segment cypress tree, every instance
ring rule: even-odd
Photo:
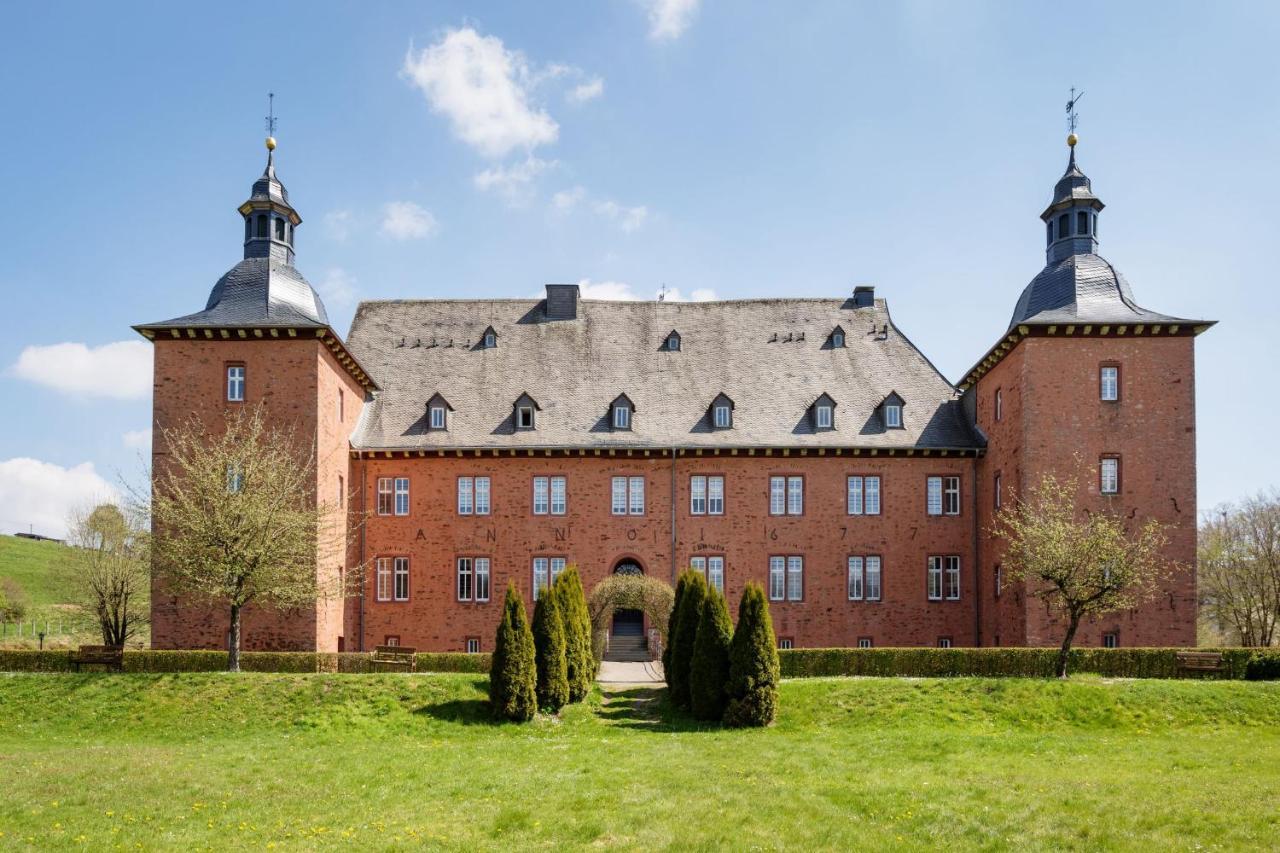
[[[672,647],[671,667],[667,677],[670,698],[675,707],[685,709],[690,708],[690,673],[695,642],[707,589],[706,582],[700,573],[689,572],[685,591],[681,601],[679,620],[676,627],[676,637]]]
[[[662,661],[664,676],[669,681],[671,668],[672,652],[676,639],[682,599],[688,583],[690,570],[686,570],[679,575],[674,593],[673,606],[668,621],[667,629],[665,635],[666,641],[662,653]]]
[[[502,615],[497,631],[490,675],[490,703],[494,717],[521,722],[532,719],[537,709],[535,647],[522,599],[513,582],[507,588]]]
[[[694,717],[701,720],[718,721],[722,719],[727,701],[727,687],[733,630],[724,596],[717,589],[709,588],[703,606],[694,644],[689,682],[690,707]]]
[[[595,675],[595,660],[592,647],[590,618],[582,585],[576,567],[570,565],[559,577],[553,587],[553,591],[557,595],[560,614],[564,629],[566,646],[566,665],[570,702],[580,702],[590,691]]]
[[[777,708],[777,687],[779,679],[779,662],[769,609],[763,588],[756,582],[747,583],[740,605],[738,621],[731,645],[727,704],[724,716],[724,724],[735,727],[766,726],[773,721]]]
[[[536,692],[538,707],[556,713],[568,702],[569,692],[566,657],[566,647],[563,623],[559,612],[558,597],[551,589],[544,589],[535,606],[532,629],[536,656]]]

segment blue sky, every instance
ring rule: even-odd
[[[0,179],[9,201],[0,208],[0,289],[9,332],[0,345],[0,391],[8,404],[0,437],[0,529],[57,532],[67,509],[139,477],[150,419],[148,354],[128,326],[199,310],[216,278],[241,257],[238,206],[263,167],[262,124],[268,89],[277,93],[278,170],[302,216],[297,263],[326,299],[335,327],[344,334],[358,298],[537,295],[545,282],[588,281],[588,293],[650,297],[664,284],[682,299],[845,295],[854,284],[874,283],[900,326],[953,381],[1003,332],[1019,292],[1044,264],[1040,213],[1066,160],[1063,106],[1071,85],[1082,89],[1079,160],[1104,202],[1101,252],[1128,277],[1141,305],[1171,314],[1221,321],[1197,342],[1201,509],[1280,483],[1270,432],[1280,418],[1275,371],[1280,300],[1275,273],[1280,5],[1256,3],[731,3],[720,0],[604,0],[594,3],[25,4],[7,8],[0,43]]]

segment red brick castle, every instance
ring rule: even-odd
[[[1143,608],[1083,626],[1077,642],[1087,645],[1194,645],[1196,521],[1194,337],[1211,323],[1166,316],[1138,306],[1124,278],[1097,253],[1100,201],[1075,161],[1075,147],[1045,211],[1047,265],[1021,293],[1008,328],[955,386],[894,325],[885,301],[866,286],[834,299],[769,299],[694,303],[585,301],[575,285],[546,285],[546,298],[364,301],[345,340],[330,325],[321,300],[294,265],[294,230],[302,223],[274,169],[273,154],[244,205],[244,258],[216,283],[203,311],[135,328],[155,344],[154,420],[157,468],[164,461],[162,431],[195,413],[215,424],[229,407],[255,404],[316,436],[317,496],[369,516],[343,548],[317,554],[316,571],[326,575],[364,564],[367,579],[360,597],[302,613],[249,612],[243,629],[247,649],[356,650],[396,642],[432,651],[488,651],[509,579],[530,599],[567,564],[579,565],[588,590],[611,572],[638,572],[668,580],[691,565],[725,592],[733,609],[748,580],[765,585],[782,646],[1042,645],[1061,637],[1043,604],[1001,579],[1002,545],[986,533],[998,506],[1046,472],[1072,473],[1082,459],[1091,470],[1080,503],[1173,524],[1167,554],[1182,567],[1162,597]],[[185,603],[156,588],[151,609],[156,648],[224,647],[226,615]],[[612,632],[644,636],[644,615],[620,610]]]

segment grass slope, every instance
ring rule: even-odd
[[[12,578],[20,584],[27,597],[29,608],[42,609],[65,601],[65,591],[57,577],[56,565],[66,552],[66,547],[57,543],[29,540],[7,535],[0,535],[0,578]]]
[[[451,849],[552,847],[865,849],[954,847],[995,849],[1265,847],[1280,839],[1280,684],[1193,681],[813,679],[783,682],[779,723],[764,731],[706,729],[647,702],[644,691],[608,694],[526,726],[490,724],[484,706],[486,679],[466,675],[376,676],[183,674],[126,676],[0,675],[0,767],[5,767],[5,796],[0,798],[0,846],[104,849],[117,847],[397,848],[424,844]]]

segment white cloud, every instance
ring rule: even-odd
[[[601,96],[604,91],[604,82],[602,78],[596,77],[588,81],[580,84],[567,92],[565,96],[567,102],[577,105],[585,103]]]
[[[397,240],[421,239],[431,235],[437,228],[436,219],[431,213],[415,203],[406,201],[388,203],[384,208],[384,215],[381,225],[382,234]]]
[[[358,297],[359,292],[356,279],[341,268],[334,267],[328,269],[325,275],[318,285],[318,289],[327,306],[338,308],[344,308],[354,304]]]
[[[501,166],[487,169],[476,174],[473,179],[475,186],[482,191],[494,191],[500,193],[512,204],[526,203],[532,195],[532,183],[540,174],[556,164],[555,161],[542,160],[531,155],[521,162],[508,166]]]
[[[152,428],[128,431],[122,435],[122,441],[125,446],[131,448],[150,450],[152,442]]]
[[[325,214],[322,223],[327,235],[336,242],[345,242],[350,236],[354,222],[353,214],[348,210],[335,210]]]
[[[640,228],[648,217],[648,209],[644,206],[627,207],[611,200],[604,200],[596,203],[593,208],[595,212],[605,218],[617,222],[623,232],[630,233]]]
[[[691,24],[700,4],[700,0],[641,0],[647,9],[650,26],[649,37],[657,41],[669,41],[680,37]]]
[[[14,532],[31,530],[37,533],[57,537],[65,537],[68,515],[106,500],[118,499],[119,491],[97,474],[91,461],[68,468],[30,458],[18,457],[0,461],[0,518],[5,529]]]
[[[45,346],[29,346],[23,349],[10,371],[12,375],[71,395],[106,397],[116,399],[142,399],[152,391],[152,345],[141,341],[120,341],[93,347],[75,341]]]
[[[586,192],[584,188],[580,186],[576,186],[570,189],[559,191],[552,196],[552,205],[557,211],[566,213],[574,209],[586,196]]]
[[[717,298],[713,290],[704,288],[694,290],[690,299],[686,299],[677,288],[665,288],[665,296],[661,287],[648,297],[640,295],[627,283],[614,281],[593,282],[588,279],[579,280],[580,297],[586,299],[625,301],[633,301],[656,300],[662,294],[665,301],[671,302],[692,301],[696,302],[713,301]]]
[[[530,89],[544,78],[560,76],[562,66],[552,66],[536,74],[520,51],[509,51],[498,37],[482,36],[470,27],[448,30],[439,41],[416,53],[411,49],[405,59],[401,74],[423,92],[432,110],[448,118],[455,135],[486,157],[500,158],[517,149],[531,150],[540,145],[556,142],[559,126],[546,111],[532,103]]]

